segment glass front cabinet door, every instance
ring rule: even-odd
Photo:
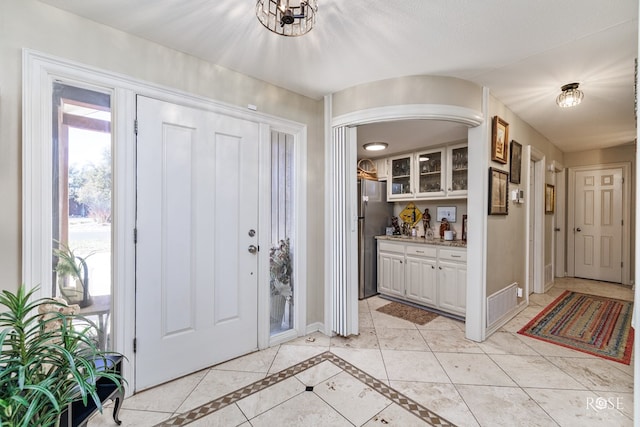
[[[388,200],[399,200],[413,198],[414,196],[414,191],[412,187],[412,160],[413,156],[409,154],[399,156],[391,157],[388,172]]]
[[[440,197],[445,195],[444,174],[444,160],[445,149],[438,149],[436,150],[423,151],[416,153],[416,159],[417,169],[416,173],[417,181],[417,197]]]
[[[466,197],[468,192],[468,175],[467,171],[468,167],[468,149],[467,144],[462,144],[448,147],[447,164],[447,168],[448,172],[447,177],[447,195],[450,197]]]

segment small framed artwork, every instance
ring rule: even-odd
[[[492,136],[491,159],[502,164],[506,164],[508,160],[508,123],[499,117],[498,116],[494,116],[492,124]]]
[[[440,221],[444,218],[446,218],[449,223],[455,223],[456,221],[456,207],[437,207],[437,214],[436,221]]]
[[[465,241],[467,240],[467,214],[464,214],[462,217],[462,240]]]
[[[489,168],[489,215],[508,215],[508,173],[499,169],[493,168]]]
[[[522,149],[522,146],[513,139],[510,144],[510,182],[516,184],[520,184],[521,180]]]
[[[555,209],[555,189],[554,185],[548,184],[546,184],[545,191],[545,213],[554,213]]]

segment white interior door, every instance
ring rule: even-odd
[[[575,220],[574,224],[575,254],[575,276],[585,278],[621,283],[622,279],[622,217],[623,213],[622,198],[622,169],[603,169],[602,170],[578,171],[575,176]]]
[[[257,254],[248,250],[251,246],[258,247],[258,194],[259,124],[197,109],[177,105],[140,96],[138,103],[137,177],[136,356],[136,390],[141,390],[257,349]]]

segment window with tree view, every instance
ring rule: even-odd
[[[63,298],[69,304],[77,304],[81,315],[95,323],[97,331],[96,341],[103,350],[109,349],[109,316],[111,309],[111,276],[112,244],[111,221],[112,161],[111,110],[111,94],[55,82],[53,86],[52,125],[53,145],[52,160],[53,164],[52,213],[52,271],[53,295]]]

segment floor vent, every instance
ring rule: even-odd
[[[487,299],[487,327],[490,328],[495,324],[500,321],[513,310],[517,307],[517,293],[518,283],[515,282],[505,288],[491,295]]]

